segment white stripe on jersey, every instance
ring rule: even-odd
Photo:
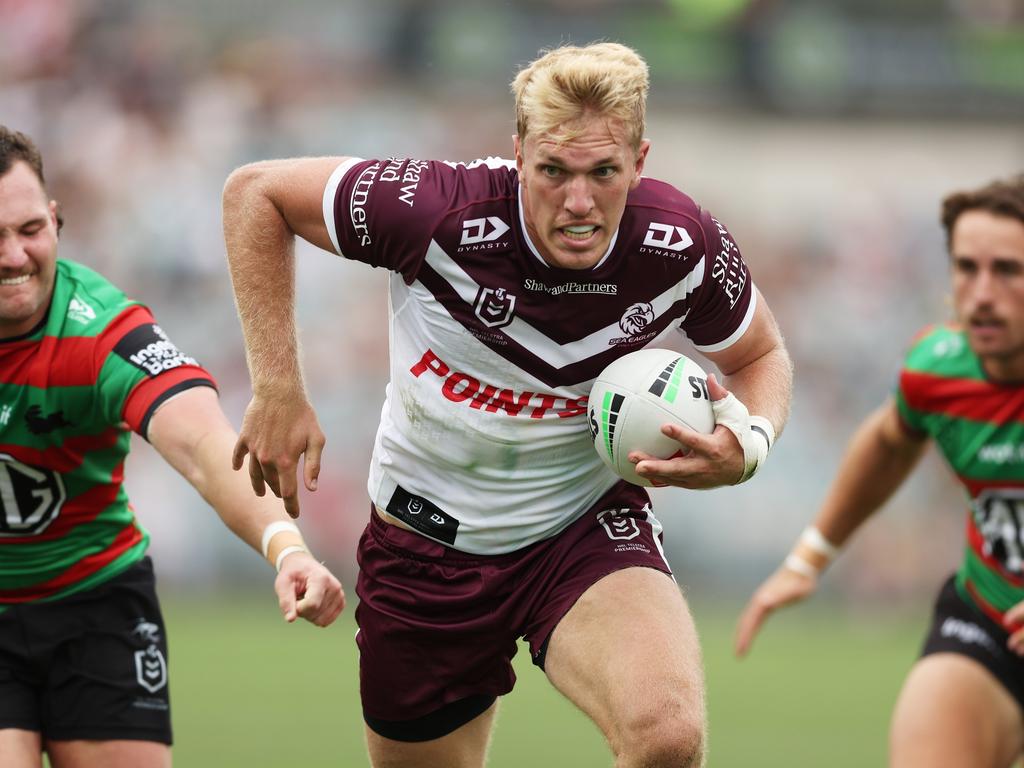
[[[341,250],[337,233],[337,225],[334,214],[334,205],[337,194],[337,190],[348,171],[356,164],[363,161],[363,159],[353,157],[341,163],[330,176],[324,191],[322,204],[324,221],[333,245],[337,254],[344,256]]]
[[[556,368],[561,368],[587,359],[608,350],[612,339],[623,336],[617,321],[581,339],[563,344],[559,344],[517,316],[513,316],[512,322],[502,328],[502,332],[523,347],[530,350],[543,349],[545,362]],[[481,286],[452,259],[437,242],[432,240],[425,257],[425,262],[450,284],[464,302],[472,308]],[[687,277],[650,301],[656,318],[666,312],[676,303],[695,291],[703,283],[705,260],[703,256]],[[678,327],[685,318],[685,314],[673,322],[673,327]],[[721,348],[728,347],[730,343],[722,342]]]
[[[751,296],[747,312],[738,328],[727,338],[722,341],[715,344],[702,346],[700,345],[694,345],[695,349],[701,352],[717,352],[728,348],[743,336],[752,321],[756,305],[757,292],[755,287],[751,285]]]

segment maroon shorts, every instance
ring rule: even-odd
[[[467,554],[381,520],[371,507],[371,519],[358,545],[357,615],[361,697],[366,721],[384,720],[395,723],[420,719],[458,701],[503,695],[512,690],[516,678],[511,664],[520,636],[528,640],[535,663],[542,667],[547,641],[556,625],[586,590],[605,575],[627,567],[650,567],[671,574],[660,547],[660,525],[650,514],[646,491],[623,482],[613,488],[560,534],[511,553],[493,556]]]

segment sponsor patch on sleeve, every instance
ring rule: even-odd
[[[144,324],[132,330],[119,341],[114,348],[115,353],[153,378],[163,372],[187,365],[198,366],[197,360],[180,352],[157,324]]]

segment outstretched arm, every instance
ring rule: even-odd
[[[160,454],[193,485],[234,533],[257,551],[262,551],[264,532],[271,523],[285,523],[272,530],[282,530],[269,540],[265,555],[270,562],[280,566],[275,586],[283,616],[290,622],[298,616],[323,627],[334,621],[344,607],[344,594],[338,580],[308,552],[300,536],[283,511],[279,503],[268,497],[255,497],[245,477],[231,469],[228,458],[236,436],[220,407],[215,391],[205,386],[186,390],[163,403],[154,414],[148,427],[148,439]]]
[[[748,651],[762,624],[774,610],[806,598],[815,591],[819,574],[856,529],[884,504],[903,483],[919,460],[927,443],[910,435],[903,426],[894,401],[889,400],[862,423],[852,437],[835,479],[811,528],[807,529],[779,569],[758,588],[740,617],[735,640],[736,653],[742,656]]]
[[[330,176],[345,157],[265,161],[238,168],[227,180],[223,195],[223,223],[228,262],[245,343],[253,393],[233,455],[234,468],[240,469],[246,454],[250,454],[249,473],[252,486],[258,495],[265,494],[265,482],[283,502],[291,517],[299,516],[297,474],[300,457],[304,456],[303,477],[307,489],[315,491],[325,439],[307,395],[300,366],[294,314],[295,304],[294,239],[296,235],[324,249],[334,250],[323,218],[322,193]]]

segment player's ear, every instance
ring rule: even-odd
[[[521,178],[523,169],[522,145],[518,133],[513,136],[513,142],[516,165],[517,170]]]
[[[639,185],[642,175],[647,155],[650,149],[650,139],[643,139],[637,151],[634,167],[634,176],[630,184],[630,189],[634,189]]]

